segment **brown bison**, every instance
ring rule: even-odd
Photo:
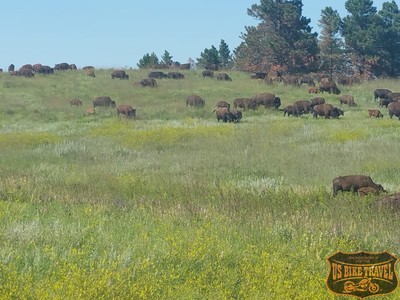
[[[86,109],[86,115],[94,115],[95,113],[95,109],[92,107],[90,107]]]
[[[230,111],[228,107],[218,107],[212,112],[214,113],[215,111],[218,122],[221,120],[226,123],[227,122],[231,122],[232,120],[232,116]]]
[[[352,191],[353,193],[357,193],[360,188],[365,187],[371,187],[378,191],[379,192],[386,192],[382,185],[374,183],[371,178],[370,176],[362,175],[348,175],[346,176],[341,176],[334,178],[332,182],[333,186],[333,194],[335,197],[338,193],[338,191]]]
[[[379,89],[375,89],[373,93],[374,95],[374,99],[377,100],[378,98],[383,99],[388,98],[389,93],[392,93],[392,91],[388,89],[384,89],[378,88]]]
[[[214,71],[210,70],[203,70],[202,73],[203,78],[208,77],[213,78],[214,76]]]
[[[69,101],[70,105],[73,106],[73,105],[76,106],[82,106],[82,101],[79,99],[73,99]]]
[[[139,81],[139,85],[141,85],[143,87],[157,87],[157,83],[156,79],[152,78],[147,78],[143,79]]]
[[[324,92],[332,93],[337,95],[341,93],[340,89],[337,86],[333,79],[329,77],[325,78],[322,78],[320,82],[319,91],[323,93]]]
[[[327,119],[332,118],[339,118],[340,115],[344,115],[344,112],[341,110],[335,107],[331,104],[327,104],[325,103],[323,104],[317,105],[313,107],[313,117],[316,118],[319,116],[321,116]]]
[[[362,187],[358,189],[358,195],[361,196],[366,196],[371,194],[374,195],[379,195],[380,191],[372,187],[368,186],[369,187]]]
[[[86,70],[86,74],[87,76],[95,78],[96,77],[94,69],[86,69],[85,72]]]
[[[167,75],[168,78],[173,79],[184,79],[185,77],[182,73],[178,72],[169,72]]]
[[[116,70],[112,72],[111,77],[113,79],[117,78],[122,79],[129,79],[129,75],[123,70]]]
[[[257,108],[256,102],[249,98],[235,98],[233,102],[233,106],[235,109],[239,107],[240,108],[241,108],[245,111],[249,109],[251,109],[256,110]]]
[[[309,87],[308,89],[308,93],[310,94],[314,93],[312,94],[316,94],[319,93],[319,89],[316,87]]]
[[[235,123],[239,122],[242,118],[242,112],[238,110],[234,109],[230,112],[231,114],[231,121]]]
[[[106,107],[110,107],[110,106],[114,108],[116,107],[116,103],[110,97],[106,96],[99,96],[94,99],[92,103],[94,108],[97,107],[101,107],[99,106]]]
[[[221,100],[216,103],[216,107],[227,107],[229,110],[230,106],[230,102],[229,104],[228,102],[224,100]]]
[[[377,199],[376,199],[374,204],[378,209],[385,208],[395,210],[399,210],[400,208],[400,193],[395,193],[393,194],[384,196]]]
[[[282,109],[279,110],[284,112],[284,116],[286,116],[286,113],[289,117],[290,115],[297,116],[298,116],[297,111],[296,111],[294,106],[292,105],[288,105],[288,106]]]
[[[272,107],[276,109],[278,109],[281,104],[281,99],[273,94],[266,92],[268,93],[264,93],[258,94],[252,97],[252,99],[256,104],[258,106],[263,105],[266,107],[264,108]]]
[[[15,65],[14,64],[10,64],[8,68],[8,72],[14,72],[15,70]]]
[[[389,117],[392,118],[393,116],[393,115],[399,118],[400,121],[400,102],[393,102],[388,105],[388,107]]]
[[[379,118],[383,118],[383,114],[379,111],[381,110],[375,109],[368,109],[368,114],[370,118],[372,117]]]
[[[130,105],[126,105],[122,104],[117,107],[117,115],[122,114],[126,116],[128,118],[135,118],[136,116],[136,108],[134,108]]]
[[[70,69],[70,65],[67,63],[58,63],[60,64],[55,64],[54,70],[60,71],[64,70],[68,70]]]
[[[311,107],[313,107],[320,104],[324,104],[325,103],[325,99],[321,97],[316,97],[310,100],[311,104]]]
[[[220,73],[216,74],[216,79],[222,81],[232,81],[232,80],[228,74],[226,73]]]
[[[190,106],[195,107],[204,107],[205,105],[205,100],[200,97],[200,96],[195,95],[191,95],[186,98],[186,107]]]
[[[148,74],[149,79],[150,78],[159,79],[167,78],[168,76],[167,74],[161,71],[153,71]]]
[[[296,112],[296,115],[299,116],[303,114],[307,114],[311,112],[312,110],[311,102],[307,100],[299,100],[294,102],[293,106]]]
[[[341,105],[344,104],[348,104],[350,106],[356,106],[356,103],[354,101],[354,97],[350,95],[342,95],[339,99]]]

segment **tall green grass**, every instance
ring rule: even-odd
[[[388,251],[398,255],[400,251],[398,213],[376,208],[373,196],[362,198],[349,194],[332,197],[331,182],[335,176],[350,174],[367,174],[391,192],[398,192],[400,166],[396,159],[399,149],[398,136],[399,120],[388,118],[385,110],[383,119],[368,119],[367,108],[378,108],[371,92],[378,87],[396,89],[397,80],[379,80],[341,89],[355,97],[356,108],[342,107],[346,114],[338,120],[313,119],[309,114],[298,117],[284,117],[282,112],[263,109],[244,112],[242,121],[237,124],[218,123],[213,112],[217,101],[251,96],[261,92],[272,92],[281,97],[283,107],[297,100],[311,98],[305,86],[298,88],[277,84],[269,86],[250,78],[249,73],[231,72],[232,82],[220,82],[201,77],[201,71],[183,71],[185,80],[161,79],[156,89],[138,87],[134,82],[146,77],[149,70],[127,70],[131,80],[111,80],[111,70],[96,70],[96,78],[88,78],[83,71],[58,72],[53,76],[38,76],[28,78],[0,77],[0,144],[2,151],[0,163],[0,294],[2,299],[321,299],[339,298],[327,291],[325,280],[328,273],[326,257],[337,251]],[[84,115],[94,96],[108,95],[119,104],[131,104],[137,108],[137,120],[117,116],[114,109],[98,108],[93,116]],[[185,97],[197,93],[207,101],[203,109],[185,108]],[[79,97],[85,104],[81,107],[71,107],[68,101]],[[323,94],[327,101],[339,106],[338,96]],[[400,295],[398,291],[382,299],[396,299]]]

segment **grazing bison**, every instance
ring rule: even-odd
[[[299,116],[303,114],[307,114],[311,112],[312,110],[311,102],[307,100],[299,100],[294,102],[293,106],[296,112],[296,116]]]
[[[340,115],[344,115],[344,112],[341,110],[335,107],[331,104],[329,104],[323,103],[325,104],[315,105],[313,108],[313,117],[316,118],[319,116],[321,116],[327,119],[332,118],[339,118]]]
[[[400,193],[395,193],[393,194],[381,197],[375,200],[375,201],[374,205],[379,209],[384,208],[394,210],[399,210],[400,208]]]
[[[205,105],[205,100],[200,97],[201,96],[195,95],[191,95],[186,98],[186,107],[190,106],[195,107],[204,107]]]
[[[373,195],[379,195],[380,191],[372,187],[368,186],[369,187],[362,187],[358,189],[358,195],[360,196],[364,196],[372,194]]]
[[[228,101],[221,100],[217,102],[216,105],[218,107],[228,107],[226,108],[230,109],[230,103],[226,102]]]
[[[392,91],[388,89],[384,89],[378,88],[379,89],[375,89],[373,93],[374,95],[374,99],[377,100],[378,98],[383,99],[388,98],[389,93],[393,92]]]
[[[351,191],[354,193],[358,192],[359,189],[365,187],[371,187],[378,191],[379,192],[386,192],[382,186],[382,185],[374,183],[371,178],[370,176],[362,175],[349,175],[345,176],[341,176],[334,178],[332,182],[333,186],[333,194],[335,197],[338,193],[338,191]]]
[[[321,97],[316,97],[310,100],[311,104],[311,107],[313,107],[320,104],[324,104],[325,103],[325,99]]]
[[[266,107],[264,108],[272,107],[276,109],[278,109],[281,104],[281,99],[273,94],[271,93],[260,93],[262,94],[258,94],[252,97],[252,99],[256,104],[258,106],[263,105]]]
[[[70,69],[70,65],[67,63],[58,63],[60,64],[56,64],[54,68],[54,70],[60,71],[64,70],[68,70]]]
[[[288,116],[292,115],[294,116],[298,116],[294,106],[292,105],[288,105],[288,106],[282,109],[279,109],[284,112],[284,115],[285,117],[287,113]]]
[[[116,107],[116,103],[110,97],[106,96],[100,96],[95,98],[92,103],[94,108],[97,107],[101,107],[99,106],[106,107],[110,107],[110,106],[114,108]]]
[[[8,72],[14,72],[15,71],[15,67],[14,64],[10,64],[8,68]]]
[[[228,74],[226,73],[219,73],[216,75],[216,79],[222,81],[232,81],[232,80]]]
[[[185,78],[183,74],[179,72],[169,72],[167,75],[168,78],[173,79],[183,79]]]
[[[322,78],[320,82],[319,91],[323,93],[324,92],[326,92],[339,95],[341,91],[340,90],[337,86],[333,79],[329,77],[325,78]]]
[[[240,121],[242,118],[242,112],[238,110],[235,109],[230,112],[231,114],[231,118],[232,122],[236,123]]]
[[[316,94],[319,93],[319,89],[316,87],[312,87],[308,88],[308,93],[310,94],[314,93],[312,94]]]
[[[69,101],[70,105],[73,106],[73,105],[76,106],[82,106],[82,101],[79,99],[73,99]]]
[[[94,115],[95,113],[95,109],[92,107],[90,107],[86,109],[86,115]]]
[[[126,105],[122,104],[117,107],[117,115],[122,114],[126,116],[128,118],[135,118],[136,116],[136,108],[134,108],[130,105]]]
[[[208,77],[213,78],[214,76],[214,71],[210,70],[203,70],[202,73],[203,78]]]
[[[36,72],[40,74],[54,74],[54,68],[51,67],[47,65],[40,65],[40,67],[38,67]]]
[[[227,122],[232,122],[233,120],[232,114],[229,109],[228,107],[217,107],[213,112],[213,113],[216,112],[216,115],[218,122],[221,120],[226,123]]]
[[[389,117],[392,118],[393,116],[393,115],[399,118],[400,121],[400,102],[393,102],[388,105],[388,107]]]
[[[129,79],[129,75],[123,70],[116,70],[112,72],[111,77],[113,79],[117,78],[122,79]]]
[[[87,76],[95,78],[96,77],[94,69],[86,69],[86,74]]]
[[[150,78],[159,79],[167,78],[168,76],[167,74],[161,71],[153,71],[148,74],[149,79]]]
[[[356,106],[356,103],[354,101],[354,97],[350,95],[342,95],[339,99],[341,105],[344,104],[348,104],[350,106]]]
[[[370,118],[372,117],[379,118],[383,118],[383,114],[379,111],[381,110],[375,109],[368,109],[368,113]]]
[[[235,109],[239,107],[239,108],[243,108],[244,112],[245,111],[251,108],[251,109],[256,110],[257,108],[256,102],[249,98],[235,98],[233,102],[233,106]]]
[[[379,102],[379,106],[381,107],[385,107],[387,108],[390,103],[395,102],[391,99],[387,98],[382,98],[384,99],[380,99]]]
[[[142,87],[157,87],[157,83],[156,79],[152,78],[147,78],[140,80],[139,83]]]

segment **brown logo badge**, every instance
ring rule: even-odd
[[[391,293],[398,287],[398,279],[395,270],[395,265],[398,259],[397,257],[387,252],[375,253],[362,252],[350,253],[338,252],[327,258],[330,267],[330,271],[328,275],[326,283],[329,290],[336,294],[353,296],[361,298]]]

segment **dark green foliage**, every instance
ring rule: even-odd
[[[265,70],[266,67],[279,66],[290,73],[307,72],[316,70],[317,66],[317,55],[319,51],[317,40],[317,34],[311,32],[310,19],[302,16],[302,0],[285,1],[263,0],[258,4],[254,4],[248,11],[249,15],[261,21],[260,25],[247,27],[246,28],[247,33],[243,34],[244,42],[236,49],[235,53],[238,58],[237,64],[240,69],[245,70]],[[254,62],[252,56],[256,53],[258,53]]]
[[[166,49],[162,57],[161,58],[161,64],[164,64],[169,66],[173,64],[172,58],[173,58],[167,50]]]
[[[138,64],[136,65],[140,68],[151,68],[159,64],[159,60],[155,53],[153,52],[151,55],[148,53],[144,55],[142,59],[140,59]]]
[[[344,44],[339,34],[341,23],[341,19],[337,11],[332,9],[331,7],[326,7],[321,13],[321,18],[319,21],[319,25],[321,28],[321,33],[319,38],[320,56],[320,70],[329,74],[332,76],[334,72],[339,73],[345,63],[344,50]]]

